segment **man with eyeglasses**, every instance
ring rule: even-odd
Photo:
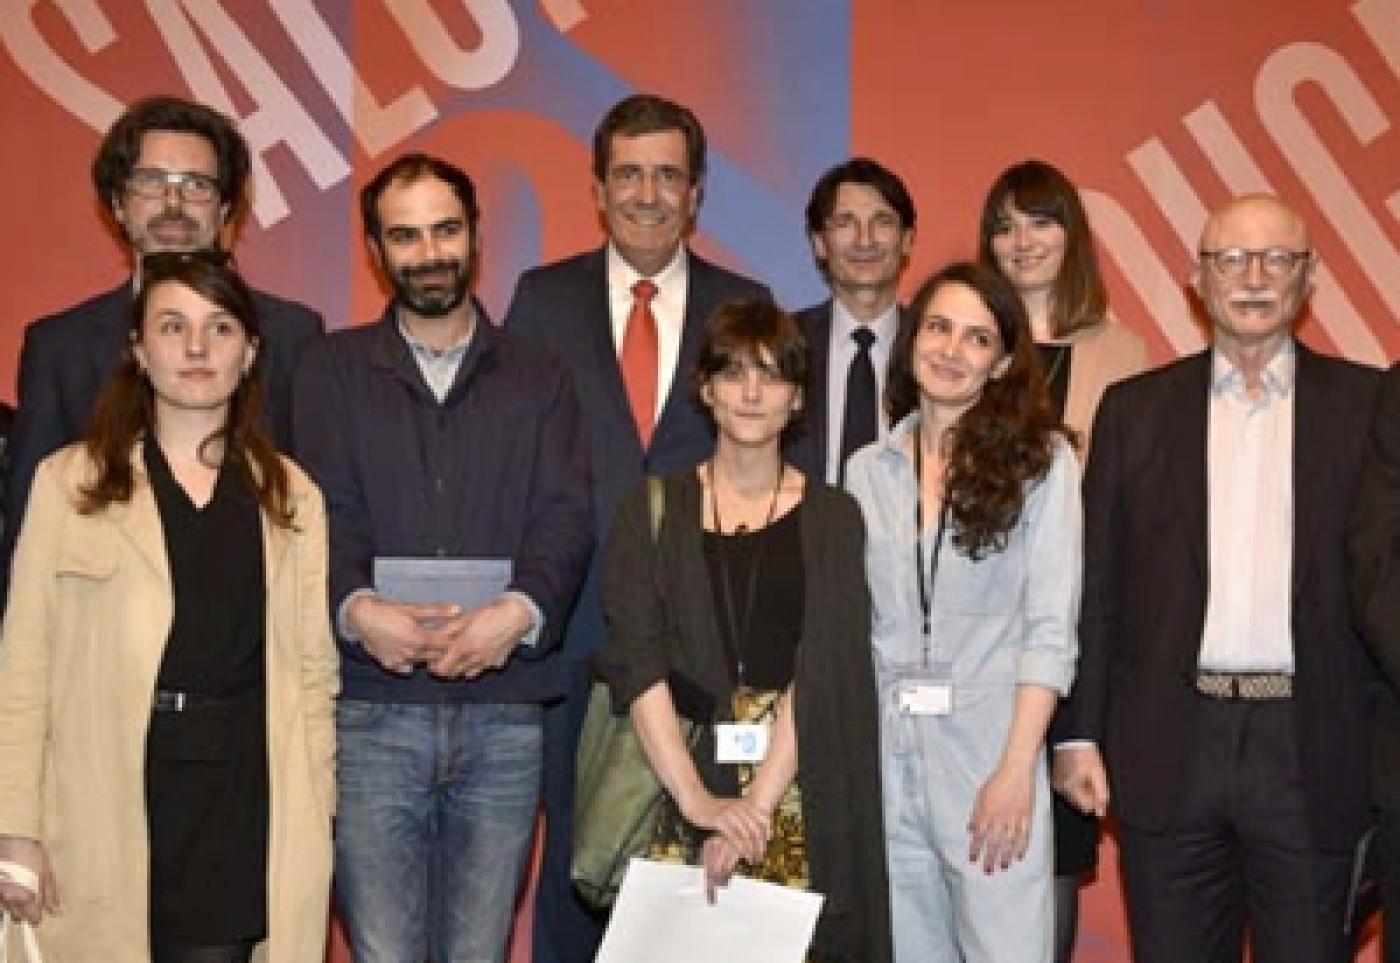
[[[1111,799],[1116,814],[1134,958],[1140,962],[1241,959],[1247,930],[1256,962],[1350,960],[1344,925],[1353,854],[1369,823],[1367,775],[1368,706],[1375,675],[1351,623],[1345,536],[1377,376],[1373,370],[1310,350],[1293,339],[1316,266],[1305,222],[1273,196],[1251,195],[1232,200],[1208,217],[1193,283],[1212,325],[1209,349],[1108,388],[1097,414],[1085,479],[1085,563],[1078,680],[1056,724],[1059,789],[1082,810],[1101,812]]]
[[[27,326],[19,361],[16,414],[9,477],[10,511],[6,514],[0,568],[7,590],[9,565],[34,471],[45,456],[82,436],[93,403],[103,382],[119,362],[129,336],[134,290],[139,281],[141,258],[152,253],[220,250],[222,236],[243,207],[250,165],[248,146],[231,121],[211,108],[174,97],[153,97],[132,105],[106,134],[92,165],[92,179],[101,205],[109,212],[133,260],[133,276],[115,288]],[[290,443],[290,377],[300,348],[323,332],[322,318],[308,307],[254,290],[266,342],[258,356],[265,369],[265,414],[275,440],[283,449]]]
[[[594,502],[601,545],[619,499],[647,474],[663,474],[691,466],[708,457],[714,443],[708,424],[692,403],[688,384],[706,322],[716,306],[734,298],[771,298],[765,287],[712,264],[689,251],[686,244],[701,198],[706,159],[705,134],[694,114],[684,106],[653,95],[636,94],[614,104],[597,127],[592,144],[593,195],[608,238],[604,246],[522,274],[504,321],[509,332],[548,346],[569,365],[582,404],[591,445]],[[534,956],[537,963],[592,960],[600,932],[573,896],[569,871],[572,832],[573,758],[588,694],[588,658],[602,646],[604,630],[595,561],[569,625],[564,654],[570,696],[546,713],[545,811],[547,835],[537,898]]]
[[[857,156],[827,170],[815,184],[805,211],[808,235],[816,262],[831,290],[831,298],[794,315],[806,338],[810,355],[808,388],[805,399],[806,430],[791,445],[787,456],[808,475],[839,486],[847,458],[859,448],[884,436],[889,428],[881,401],[889,355],[899,325],[898,284],[914,239],[916,209],[902,179],[875,160]]]

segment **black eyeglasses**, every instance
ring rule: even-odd
[[[127,180],[127,191],[140,197],[153,200],[164,198],[171,187],[175,187],[183,201],[194,203],[209,203],[217,200],[220,194],[218,181],[215,177],[199,172],[177,172],[154,168],[140,167],[133,169]]]
[[[1297,251],[1281,247],[1274,247],[1258,250],[1252,250],[1239,247],[1230,247],[1211,251],[1202,250],[1199,255],[1218,275],[1229,278],[1243,277],[1248,271],[1251,260],[1257,259],[1262,273],[1267,278],[1278,279],[1290,276],[1299,265],[1311,257],[1312,252],[1306,249]]]

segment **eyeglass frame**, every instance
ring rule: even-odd
[[[1252,261],[1257,260],[1264,277],[1276,280],[1291,277],[1298,269],[1300,265],[1306,263],[1314,254],[1313,249],[1294,250],[1279,245],[1261,249],[1250,249],[1238,246],[1212,250],[1199,250],[1198,257],[1206,262],[1217,275],[1224,278],[1237,278],[1245,276],[1248,272]],[[1227,255],[1244,255],[1243,263],[1235,270],[1222,265],[1221,258]],[[1286,257],[1287,263],[1274,270],[1270,269],[1268,261],[1269,257],[1280,258]]]
[[[222,193],[217,177],[197,171],[171,171],[153,167],[138,167],[133,169],[126,179],[126,189],[132,194],[149,200],[164,199],[172,186],[176,187],[179,197],[186,203],[212,203],[219,200]],[[159,180],[159,189],[148,191],[137,188],[139,183],[154,189]]]

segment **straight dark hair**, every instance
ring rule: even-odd
[[[728,366],[740,361],[759,362],[765,350],[773,359],[772,368],[782,381],[804,390],[808,380],[808,353],[806,340],[794,319],[770,300],[754,298],[730,300],[719,305],[712,314],[700,346],[690,386],[696,404],[714,431],[715,425],[712,410],[701,399],[702,388]],[[789,417],[782,436],[787,440],[803,429],[803,407]]]
[[[382,194],[394,183],[412,184],[426,177],[432,177],[446,183],[458,198],[462,205],[471,237],[475,239],[480,213],[475,188],[469,175],[448,161],[420,152],[412,152],[399,157],[379,171],[362,189],[360,195],[361,218],[366,237],[378,247],[381,239],[382,224],[377,205]]]
[[[600,183],[606,181],[610,160],[611,141],[614,136],[631,137],[673,130],[680,132],[685,140],[689,179],[692,186],[704,177],[706,166],[706,137],[698,120],[688,108],[671,100],[651,94],[634,94],[618,102],[604,116],[595,130],[592,145],[592,168],[595,179]]]
[[[980,220],[978,259],[982,264],[1001,271],[991,247],[992,238],[1002,229],[1007,204],[1028,215],[1047,217],[1061,226],[1066,236],[1064,260],[1054,283],[1050,300],[1050,331],[1055,338],[1063,338],[1078,330],[1102,323],[1106,318],[1107,296],[1095,251],[1087,216],[1076,188],[1058,169],[1043,161],[1030,159],[1006,169],[993,184],[984,203]]]
[[[253,365],[231,396],[226,423],[201,442],[199,454],[202,461],[209,447],[222,439],[225,456],[274,524],[286,528],[294,527],[288,473],[261,423],[261,390],[264,349],[259,318],[249,289],[219,252],[165,253],[148,255],[141,261],[140,284],[131,315],[130,334],[119,363],[99,394],[83,443],[96,468],[96,479],[79,490],[79,511],[94,515],[115,503],[129,503],[135,487],[130,453],[138,440],[156,431],[154,389],[137,362],[132,346],[141,339],[152,290],[165,283],[181,284],[228,312],[260,346]]]
[[[919,407],[920,389],[914,373],[913,349],[930,302],[940,288],[953,283],[972,289],[995,319],[1003,348],[1011,360],[1004,375],[986,382],[977,401],[962,415],[952,429],[944,489],[954,545],[974,560],[1003,549],[1020,516],[1029,487],[1045,475],[1052,464],[1056,434],[1073,441],[1073,434],[1056,418],[1030,330],[1025,308],[1016,290],[995,270],[979,263],[957,262],[940,269],[920,286],[892,347],[886,390],[887,407],[893,424]]]

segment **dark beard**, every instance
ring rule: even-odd
[[[469,279],[465,264],[457,260],[445,259],[403,267],[391,275],[392,286],[399,301],[415,314],[429,318],[438,318],[448,315],[461,306],[467,296]],[[415,277],[440,270],[452,270],[452,281],[446,285],[426,289],[415,286]]]

